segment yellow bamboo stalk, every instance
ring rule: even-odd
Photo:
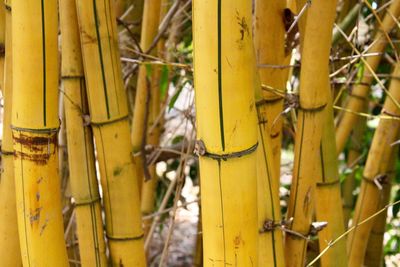
[[[368,52],[371,53],[382,53],[388,42],[386,35],[393,29],[397,22],[392,18],[397,18],[400,14],[400,1],[393,1],[383,19],[382,26],[379,24],[380,30],[375,34],[374,43]],[[370,85],[374,78],[373,77],[369,68],[365,67],[364,73],[360,83],[354,86],[347,102],[346,109],[352,110],[354,112],[361,112],[365,104],[368,100],[368,96],[370,89]],[[345,112],[342,117],[336,129],[336,141],[338,153],[341,153],[354,126],[359,117],[356,113]],[[381,59],[381,56],[375,56],[366,58],[366,62],[374,72],[377,68]]]
[[[309,234],[310,226],[314,210],[316,177],[318,176],[318,165],[320,158],[320,147],[322,131],[323,112],[327,104],[329,91],[327,85],[329,82],[329,71],[328,67],[333,24],[335,15],[336,1],[329,1],[319,0],[313,1],[307,10],[307,19],[304,24],[304,31],[300,32],[304,36],[301,49],[302,53],[302,68],[300,78],[300,108],[298,114],[297,130],[295,144],[295,157],[293,179],[288,210],[288,218],[293,218],[290,229],[305,236]],[[287,233],[285,245],[286,260],[287,266],[304,266],[306,255],[307,241],[299,236]],[[319,21],[324,21],[323,25]]]
[[[387,212],[383,212],[376,218],[373,224],[369,237],[364,261],[367,266],[375,266],[377,267],[382,266],[383,260],[383,255],[384,235],[386,228]],[[383,208],[388,204],[390,200],[391,188],[392,188],[391,184],[387,184],[383,186],[382,196],[382,200],[379,210]],[[392,180],[395,174],[395,163],[397,159],[398,148],[392,152],[392,156],[390,158],[390,170],[388,170],[389,179]]]
[[[316,217],[318,222],[329,222],[323,230],[318,233],[319,241],[319,247],[321,252],[328,245],[330,240],[333,240],[345,232],[345,229],[341,199],[341,192],[337,158],[336,145],[333,141],[335,137],[335,130],[333,112],[332,97],[330,93],[328,105],[324,112],[323,128],[320,152],[321,164],[321,171],[317,178],[316,201]],[[321,266],[347,266],[346,242],[344,238],[322,256],[320,260]],[[326,86],[329,91],[330,88],[329,83]]]
[[[275,88],[284,93],[286,85],[286,77],[284,77],[287,69],[273,67],[273,65],[283,65],[285,62],[285,26],[283,23],[283,13],[286,6],[285,1],[279,0],[272,1],[258,0],[255,3],[255,17],[254,38],[257,62],[261,79],[261,83]],[[265,134],[269,135],[271,139],[272,151],[272,157],[275,171],[278,172],[273,176],[279,179],[280,175],[281,148],[282,136],[282,124],[283,118],[280,118],[283,108],[283,97],[277,95],[271,92],[264,92],[264,101],[267,106],[264,125],[266,129]],[[280,186],[279,182],[274,185]]]
[[[5,45],[6,39],[5,41],[6,33],[6,24],[5,26],[6,20],[6,9],[3,5],[0,9],[0,89],[3,93],[4,91],[4,84],[5,64]]]
[[[75,1],[65,0],[60,0],[60,16],[62,40],[62,75],[68,150],[71,188],[73,197],[76,205],[75,209],[79,243],[79,247],[82,266],[107,266],[107,260],[105,252],[105,244],[101,211],[101,207],[98,182],[96,176],[94,150],[92,132],[90,128],[84,125],[82,116],[88,114],[88,110],[83,69],[78,25]]]
[[[24,266],[69,266],[64,240],[61,207],[60,183],[57,169],[58,163],[57,132],[59,128],[58,109],[58,22],[57,1],[44,1],[28,0],[26,1],[13,1],[12,6],[13,81],[12,130],[14,146],[14,159],[18,224],[21,248],[21,253]]]
[[[160,115],[161,107],[160,81],[161,77],[161,71],[160,67],[152,66],[152,72],[150,84],[150,100],[148,112],[147,131],[147,143],[155,147],[159,146],[162,123],[162,120],[158,120]],[[154,163],[153,165],[148,166],[151,179],[146,181],[145,177],[138,178],[143,181],[141,189],[141,210],[143,215],[153,213],[155,210],[156,190],[158,182],[159,181],[156,172],[156,167]],[[161,38],[157,45],[158,58],[165,58],[165,45],[166,41],[165,38]],[[159,20],[161,21],[167,12],[169,5],[169,0],[162,0],[160,8],[160,13]],[[153,220],[146,220],[144,223],[145,236],[150,228]]]
[[[382,202],[382,191],[380,187],[380,183],[384,184],[390,182],[388,179],[388,171],[391,166],[389,165],[392,154],[393,148],[392,144],[398,136],[400,124],[398,120],[381,120],[375,132],[365,167],[359,196],[357,200],[355,211],[352,224],[356,225],[363,220],[375,213],[379,208]],[[374,219],[360,226],[350,233],[347,243],[347,247],[349,258],[349,266],[362,266],[367,246],[368,240],[373,225]],[[399,116],[400,112],[397,107],[390,98],[386,98],[382,112],[385,114],[390,114],[395,116]],[[392,79],[389,90],[395,100],[400,101],[400,91],[398,90],[400,83],[397,79]],[[400,75],[400,63],[397,63],[393,72],[393,77]]]
[[[138,177],[139,188],[141,188],[144,176],[143,169],[145,159],[141,152],[143,152],[143,143],[146,133],[145,131],[148,120],[146,122],[146,117],[149,111],[148,109],[151,97],[151,90],[152,82],[148,77],[148,69],[143,65],[139,67],[139,71],[136,90],[135,104],[133,113],[134,115],[132,125],[135,125],[132,129],[131,138],[133,148],[134,158],[136,165],[136,170]],[[147,51],[151,45],[158,31],[158,27],[160,19],[161,5],[161,0],[145,0],[144,6],[141,39],[140,45],[143,51]]]
[[[342,185],[343,204],[344,218],[344,222],[347,229],[350,218],[351,219],[354,203],[355,201],[353,192],[355,188],[356,184],[355,177],[355,171],[354,171],[357,167],[358,163],[361,159],[362,151],[363,140],[366,127],[366,118],[362,118],[357,120],[357,124],[354,128],[350,138],[349,152],[347,158],[347,166],[354,170],[348,175],[347,175]]]
[[[278,166],[273,162],[272,141],[268,130],[268,126],[264,123],[267,119],[268,110],[271,108],[266,106],[264,101],[260,83],[256,84],[256,92],[255,94],[257,103],[258,127],[258,132],[259,148],[257,151],[257,182],[259,235],[258,246],[259,259],[258,266],[285,266],[284,260],[283,241],[282,230],[273,225],[281,221],[279,189],[279,173],[273,169]]]
[[[135,167],[132,161],[129,137],[128,107],[121,77],[121,69],[113,1],[76,1],[84,68],[89,102],[90,118],[96,145],[103,194],[106,223],[106,233],[110,250],[112,266],[145,266],[145,258],[143,246],[143,231],[141,225],[141,220],[139,198],[139,191],[137,185],[137,177],[135,173]]]
[[[251,1],[195,0],[193,4],[194,26],[194,59],[198,137],[197,149],[200,157],[202,216],[203,230],[204,266],[256,266],[258,261],[257,245],[257,212],[255,208],[257,204],[256,150],[257,145],[256,110],[254,99],[255,62],[251,26],[251,16],[252,6]]]
[[[6,33],[5,46],[6,50],[5,57],[5,70],[3,95],[4,99],[3,120],[3,136],[1,150],[2,170],[0,184],[0,257],[1,261],[4,266],[17,267],[22,266],[22,262],[18,234],[15,189],[13,158],[13,149],[11,125],[12,99],[12,56],[11,33],[11,2],[6,0],[4,3],[6,9]]]

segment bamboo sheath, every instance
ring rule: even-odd
[[[258,137],[259,147],[257,151],[257,183],[259,236],[258,245],[259,261],[258,266],[285,266],[284,260],[283,241],[282,230],[273,225],[279,223],[281,219],[279,191],[279,175],[274,169],[276,166],[272,156],[272,141],[266,123],[269,107],[264,104],[263,94],[261,90],[261,83],[255,84],[256,92],[256,101],[258,121]],[[265,226],[271,225],[270,229]]]
[[[257,122],[254,98],[255,61],[251,28],[251,16],[252,6],[251,1],[209,0],[194,0],[193,5],[194,59],[198,137],[197,150],[200,157],[201,186],[202,190],[202,210],[204,261],[204,266],[254,266],[258,263],[257,242],[257,210],[248,207],[257,207],[257,174],[256,170]]]
[[[13,158],[13,147],[11,126],[12,98],[12,69],[11,22],[11,5],[10,1],[3,2],[7,8],[5,22],[6,31],[5,54],[5,70],[3,95],[4,99],[3,114],[3,136],[1,148],[1,158],[2,168],[0,184],[0,256],[1,262],[4,266],[17,267],[22,266],[20,248],[18,235],[15,188]]]
[[[113,1],[89,1],[76,1],[85,76],[88,95],[90,115],[99,164],[106,219],[106,233],[110,250],[112,266],[145,266],[145,259],[143,245],[143,231],[141,225],[139,194],[134,164],[131,158],[131,148],[129,140],[129,128],[127,103],[122,81],[119,51]]]
[[[80,44],[79,31],[77,18],[75,1],[65,0],[60,0],[60,14],[62,41],[62,79],[64,98],[66,126],[69,162],[70,179],[72,195],[75,201],[76,205],[75,209],[81,261],[81,266],[107,266],[106,250],[103,229],[99,188],[96,176],[93,140],[91,128],[84,126],[83,119],[83,115],[88,114],[88,110]]]
[[[156,90],[152,90],[153,85],[156,83],[149,78],[148,71],[145,66],[140,66],[137,83],[132,125],[135,125],[132,129],[131,138],[133,148],[134,158],[136,165],[136,170],[138,177],[139,188],[141,188],[144,178],[143,168],[145,160],[144,155],[141,153],[143,149],[146,132],[148,120],[146,114],[150,112],[150,106],[152,95],[150,94]],[[160,19],[161,5],[161,0],[145,0],[144,5],[141,39],[140,45],[142,50],[145,51],[150,47],[158,31],[158,27]]]
[[[388,42],[386,35],[391,31],[396,24],[395,18],[397,18],[400,14],[400,1],[393,1],[384,17],[382,24],[374,39],[374,43],[368,52],[371,53],[382,53],[384,50]],[[353,112],[361,112],[368,98],[371,83],[374,79],[369,68],[365,67],[362,79],[358,84],[354,86],[347,102],[346,109],[350,110]],[[336,130],[336,141],[338,154],[342,152],[355,123],[360,118],[356,113],[345,112],[340,120]],[[366,58],[366,64],[368,64],[372,70],[376,71],[382,56],[374,56]]]
[[[383,191],[378,187],[379,183],[383,184],[390,183],[388,176],[393,148],[392,143],[395,142],[398,135],[400,124],[398,120],[381,120],[375,132],[365,167],[359,196],[357,200],[353,221],[353,226],[375,213],[379,208],[383,200]],[[374,219],[358,227],[350,233],[347,244],[350,266],[362,266],[367,246],[368,240],[373,225]],[[397,107],[390,98],[386,98],[382,112],[385,114],[390,114],[394,116],[399,116],[400,112]],[[398,90],[400,83],[397,79],[392,79],[389,90],[395,100],[400,101],[400,91]],[[395,77],[400,75],[400,63],[397,63],[392,75]]]
[[[13,90],[12,113],[12,132],[13,138],[18,224],[22,258],[24,266],[69,266],[64,240],[61,207],[60,183],[57,169],[58,161],[57,132],[59,128],[58,109],[58,33],[57,0],[47,1],[25,0],[27,1],[12,1],[12,45]]]
[[[313,2],[306,11],[307,20],[303,21],[304,29],[300,27],[303,38],[301,52],[302,50],[302,66],[300,78],[300,108],[298,114],[297,132],[295,143],[295,157],[293,179],[288,210],[288,219],[293,218],[290,228],[294,231],[308,237],[311,222],[314,210],[316,178],[319,174],[320,148],[322,132],[323,112],[327,104],[329,97],[329,91],[327,85],[329,82],[329,71],[328,67],[331,42],[331,33],[335,15],[336,1],[327,1],[319,0]],[[285,243],[286,262],[287,266],[304,266],[306,255],[307,241],[294,234],[287,233]],[[323,25],[319,21],[324,21]]]
[[[328,246],[328,242],[335,239],[345,232],[344,218],[342,206],[341,196],[340,177],[339,179],[336,145],[333,141],[335,137],[335,132],[332,99],[330,95],[327,107],[325,108],[324,113],[322,137],[320,150],[321,168],[320,175],[317,176],[316,199],[316,218],[318,222],[328,222],[328,224],[323,230],[318,233],[319,241],[319,246],[320,252]],[[346,242],[344,238],[334,246],[329,249],[321,258],[320,262],[321,266],[347,266]],[[330,85],[328,84],[325,86],[330,90]]]
[[[257,62],[259,69],[261,83],[275,88],[284,93],[286,85],[286,77],[284,77],[287,69],[275,68],[271,65],[283,65],[285,61],[285,27],[283,23],[283,13],[286,6],[285,1],[279,0],[270,1],[262,0],[255,1],[255,16],[254,39]],[[265,121],[266,132],[272,140],[272,157],[276,173],[274,177],[279,179],[280,175],[281,148],[282,134],[282,123],[283,119],[279,117],[283,110],[283,97],[270,92],[265,92],[263,101],[267,107]],[[279,182],[274,184],[279,187]]]

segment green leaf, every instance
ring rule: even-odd
[[[160,85],[161,100],[162,98],[163,100],[165,96],[166,96],[169,84],[169,72],[168,67],[164,65],[161,70]]]
[[[363,63],[360,63],[356,64],[356,65],[358,69],[357,74],[357,83],[360,83],[364,75],[365,67],[365,65]]]
[[[174,106],[181,92],[182,92],[183,86],[179,88],[172,97],[170,101],[168,107],[169,105],[169,110],[167,111],[170,111]]]

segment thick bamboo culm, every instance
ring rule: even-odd
[[[88,108],[82,62],[79,33],[75,1],[65,0],[60,1],[60,11],[62,55],[62,80],[64,99],[65,117],[68,148],[70,181],[72,194],[76,207],[75,207],[80,256],[82,266],[107,266],[106,250],[103,229],[99,188],[96,176],[95,161],[92,132],[90,127],[84,125],[83,116],[88,114]]]
[[[367,58],[365,64],[369,64],[369,67],[365,66],[363,76],[360,82],[353,87],[351,94],[349,94],[349,98],[345,108],[352,111],[352,112],[344,112],[340,120],[336,130],[336,141],[338,154],[342,152],[352,129],[359,117],[355,112],[361,112],[368,98],[371,83],[374,79],[369,68],[375,71],[378,66],[382,56],[373,56]],[[382,22],[382,25],[378,24],[379,30],[378,30],[374,39],[372,47],[368,51],[368,53],[376,53],[381,54],[385,48],[388,42],[387,35],[393,28],[396,24],[395,18],[397,18],[400,14],[400,1],[393,1],[388,10]]]
[[[3,5],[6,9],[5,25],[6,29],[5,37],[5,67],[3,95],[4,106],[3,107],[3,136],[1,150],[1,160],[2,168],[0,184],[0,256],[1,262],[4,266],[17,267],[22,266],[22,262],[18,234],[18,229],[16,207],[15,185],[14,176],[13,153],[12,133],[11,129],[12,95],[12,56],[11,33],[11,2],[6,0]]]
[[[254,39],[256,55],[256,60],[258,67],[262,84],[270,86],[279,90],[280,92],[285,93],[286,81],[287,75],[285,78],[286,68],[275,67],[285,63],[285,26],[282,18],[284,10],[286,6],[285,1],[279,0],[268,1],[260,0],[255,1],[255,12]],[[282,135],[282,124],[283,118],[280,116],[283,110],[283,97],[271,92],[265,92],[263,95],[263,101],[267,107],[264,125],[266,129],[265,134],[269,135],[272,141],[271,143],[272,147],[271,154],[273,161],[275,171],[278,172],[273,176],[279,180],[280,174],[281,149]],[[274,184],[279,187],[279,182]]]
[[[58,7],[56,0],[46,1],[26,0],[26,1],[12,1],[12,46],[13,90],[12,113],[12,131],[14,146],[14,161],[18,223],[22,260],[24,266],[69,266],[64,239],[63,223],[61,209],[60,183],[58,173],[58,153],[57,132],[59,128],[58,107]]]
[[[289,202],[287,219],[291,220],[290,229],[304,236],[308,236],[314,210],[316,179],[319,175],[320,149],[322,130],[323,115],[329,99],[329,71],[328,67],[333,25],[335,15],[336,1],[316,0],[309,6],[303,19],[304,30],[300,27],[301,33],[304,37],[301,44],[302,66],[300,77],[300,98],[295,146],[295,156],[293,178]],[[294,234],[287,233],[285,243],[285,257],[287,266],[304,266],[306,255],[307,241]],[[323,25],[319,22],[323,20]]]
[[[384,232],[386,232],[387,218],[387,212],[383,212],[375,218],[369,237],[367,247],[365,255],[364,262],[367,266],[375,266],[379,267],[382,266],[383,260]],[[391,194],[391,184],[384,184],[382,192],[382,200],[378,209],[379,210],[385,207],[389,203]],[[389,179],[391,182],[396,173],[395,170],[395,163],[398,157],[398,147],[392,152],[392,156],[390,158],[389,170],[388,171]]]
[[[256,88],[255,93],[258,121],[258,137],[259,147],[257,151],[257,181],[258,211],[258,224],[259,233],[258,248],[259,258],[258,266],[285,266],[284,260],[283,241],[283,237],[281,229],[273,225],[279,223],[281,219],[279,191],[279,173],[274,170],[276,166],[272,155],[272,141],[269,133],[268,126],[264,123],[267,119],[269,107],[265,105],[260,83],[255,85]],[[268,228],[269,224],[273,227]]]
[[[323,128],[320,152],[321,164],[321,173],[317,176],[316,199],[316,218],[318,222],[328,222],[327,226],[318,233],[319,241],[320,252],[328,246],[328,242],[335,239],[345,232],[344,217],[343,213],[341,197],[340,176],[339,178],[336,144],[331,140],[334,140],[335,134],[334,118],[333,113],[332,97],[330,92],[328,104],[324,111]],[[320,262],[321,266],[347,266],[346,239],[343,239],[334,246],[329,249],[321,258]],[[325,86],[330,90],[330,83]]]
[[[221,0],[217,1],[207,0],[194,0],[193,4],[194,60],[196,96],[196,106],[198,138],[197,149],[200,156],[201,190],[204,261],[204,266],[256,266],[258,261],[258,244],[257,209],[251,208],[257,206],[257,174],[256,170],[257,122],[254,96],[255,62],[251,27],[252,15],[252,2],[245,0],[235,1]]]
[[[152,86],[153,81],[150,80],[148,74],[148,69],[144,66],[140,66],[137,83],[132,125],[135,125],[132,129],[131,138],[133,148],[134,158],[136,166],[136,170],[138,177],[138,182],[139,188],[141,188],[144,178],[143,168],[146,160],[142,154],[146,132],[148,120],[147,114],[149,113],[150,109]],[[144,5],[142,28],[140,45],[143,51],[147,51],[151,45],[158,31],[158,27],[160,20],[161,4],[161,0],[145,0]]]
[[[400,124],[399,120],[389,119],[385,120],[381,119],[375,132],[363,174],[360,192],[357,200],[354,214],[352,224],[356,225],[376,212],[379,208],[382,202],[382,196],[383,192],[380,184],[390,183],[387,171],[392,167],[389,164],[394,148],[391,144],[397,140]],[[347,241],[347,246],[349,258],[349,266],[362,266],[367,246],[368,240],[373,225],[374,219],[362,225],[351,232]],[[387,97],[382,110],[382,114],[389,114],[396,117],[400,115],[400,112],[393,100]],[[400,102],[400,81],[392,78],[389,90],[395,100]],[[393,72],[393,77],[400,75],[400,63],[397,63]]]
[[[84,68],[89,102],[90,117],[97,151],[103,196],[106,221],[106,233],[110,250],[111,262],[112,266],[146,266],[143,244],[143,231],[141,225],[141,220],[138,183],[134,164],[131,157],[131,146],[129,140],[130,131],[129,127],[127,102],[121,75],[120,57],[118,48],[117,29],[114,11],[113,1],[106,2],[96,0],[91,2],[87,1],[76,1]]]

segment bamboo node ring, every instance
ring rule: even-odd
[[[217,154],[209,152],[208,152],[204,143],[202,140],[197,140],[195,146],[194,151],[193,151],[195,155],[204,157],[208,157],[212,159],[218,160],[222,160],[226,161],[226,160],[234,158],[238,158],[251,154],[256,151],[256,150],[258,146],[258,142],[254,145],[247,149],[241,151],[223,154]]]

